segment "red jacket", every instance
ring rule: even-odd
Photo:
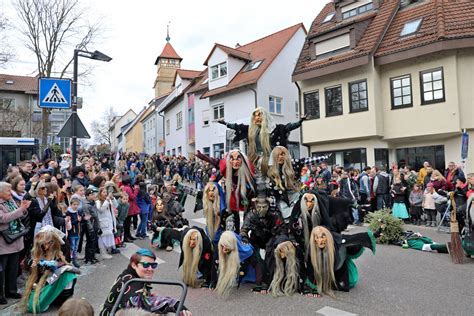
[[[128,216],[131,216],[136,215],[140,213],[140,210],[136,202],[136,200],[138,192],[138,188],[134,190],[129,186],[123,186],[122,189],[124,192],[128,194],[129,200],[129,205]]]

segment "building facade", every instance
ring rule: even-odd
[[[119,142],[118,137],[121,133],[122,131],[122,127],[129,123],[135,119],[137,115],[132,109],[129,109],[126,113],[121,116],[119,116],[115,117],[110,127],[111,143],[111,151],[118,151],[119,147]]]
[[[297,85],[291,82],[291,76],[295,61],[305,40],[306,31],[301,23],[244,45],[233,48],[216,43],[203,64],[208,67],[193,79],[180,98],[167,106],[165,113],[166,152],[171,155],[180,153],[191,157],[197,149],[214,157],[220,158],[232,147],[239,147],[245,151],[245,143],[233,144],[231,132],[224,125],[218,124],[217,120],[223,119],[228,122],[249,123],[251,112],[258,106],[265,107],[276,123],[287,123],[299,120]],[[289,148],[293,156],[298,157],[307,155],[306,148],[300,145],[300,130],[298,129],[290,134]],[[183,130],[177,129],[183,125]]]
[[[443,170],[450,161],[461,162],[461,135],[463,131],[472,132],[474,128],[474,102],[472,96],[474,61],[474,26],[463,22],[474,9],[474,4],[436,1],[334,1],[327,5],[314,20],[292,77],[301,88],[302,110],[312,118],[303,123],[303,142],[310,146],[312,155],[331,154],[331,163],[350,168],[360,169],[367,165],[389,167],[391,163],[407,164],[418,170],[426,160],[436,168]],[[474,171],[474,163],[470,160],[465,167],[469,171]],[[468,156],[473,155],[472,145]]]

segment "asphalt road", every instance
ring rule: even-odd
[[[185,304],[195,315],[339,315],[473,315],[474,283],[474,260],[470,259],[465,265],[456,265],[452,263],[449,255],[423,252],[390,245],[378,245],[375,257],[368,251],[355,261],[359,271],[359,282],[349,293],[337,292],[335,298],[328,297],[312,298],[300,296],[274,298],[269,295],[258,295],[250,292],[250,285],[243,285],[226,300],[221,299],[212,291],[201,289],[189,289]],[[119,255],[115,255],[113,259],[104,261],[102,265],[82,267],[83,272],[77,284],[75,296],[87,299],[93,306],[97,314],[116,277],[127,265],[130,254],[140,247],[150,247],[150,240],[138,240],[135,244],[131,244]],[[177,267],[179,256],[179,248],[171,252],[160,250],[154,250],[161,262],[155,274],[155,278],[167,280],[179,280],[179,273]],[[450,234],[439,233],[433,228],[406,225],[406,229],[418,231],[440,243],[450,240]],[[203,225],[202,212],[193,213],[194,199],[189,197],[186,203],[186,217],[190,219],[191,225]],[[179,288],[167,287],[157,287],[157,292],[163,295],[179,296]],[[350,227],[348,234],[366,230],[366,227]],[[14,314],[12,307],[0,311],[2,315]]]

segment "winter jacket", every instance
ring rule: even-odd
[[[359,200],[359,195],[357,186],[356,182],[352,179],[346,178],[342,178],[339,184],[340,185],[340,189],[339,193],[340,197],[352,200],[353,201]]]
[[[6,201],[0,198],[0,230],[5,230],[10,227],[10,223],[23,217],[25,209],[18,207],[14,211],[10,211],[8,204],[11,203],[16,207],[14,200]],[[24,241],[22,236],[11,244],[6,243],[3,237],[0,237],[0,255],[6,255],[16,253],[24,249]]]
[[[115,199],[111,200],[106,200],[102,202],[100,201],[96,201],[96,206],[98,210],[99,224],[100,228],[102,231],[102,236],[113,235],[116,230],[116,221],[114,213],[114,208],[118,205]]]
[[[149,194],[146,192],[139,191],[137,195],[136,203],[140,210],[140,214],[146,215],[147,214],[151,211],[151,200]]]
[[[389,176],[386,172],[382,171],[383,172],[378,173],[375,177],[373,188],[373,190],[376,195],[381,194],[388,194],[390,190],[390,186],[389,185],[390,181]]]
[[[416,206],[422,206],[423,198],[423,193],[420,189],[417,193],[416,191],[411,191],[409,197],[409,201],[411,205]]]
[[[122,189],[128,195],[129,199],[129,207],[128,216],[131,216],[136,215],[140,213],[140,210],[136,202],[136,200],[138,193],[138,189],[133,189],[129,186],[123,186]]]
[[[406,192],[405,190],[401,190],[404,188],[402,184],[400,183],[396,184],[393,184],[392,186],[391,193],[393,198],[393,202],[396,203],[404,203],[405,199]]]
[[[367,173],[364,170],[359,177],[359,192],[368,196],[370,196],[370,179]]]

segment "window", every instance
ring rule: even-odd
[[[170,150],[167,151],[167,156],[170,156]]]
[[[0,110],[7,110],[15,107],[15,99],[13,98],[0,98]]]
[[[203,110],[202,114],[203,120],[203,127],[205,127],[209,126],[209,123],[211,119],[210,112],[210,110],[208,109],[204,110]]]
[[[188,124],[193,124],[194,122],[194,108],[189,108],[188,111]]]
[[[166,121],[166,135],[169,135],[170,133],[170,121],[168,118]]]
[[[179,146],[177,151],[179,156],[180,155],[182,154],[182,148],[183,147]]]
[[[411,79],[411,75],[406,75],[401,77],[391,78],[391,87],[392,105],[392,109],[407,107],[412,107],[412,96]]]
[[[322,23],[324,23],[328,22],[334,17],[335,13],[336,12],[331,12],[333,13],[329,13],[325,18]]]
[[[361,6],[345,12],[344,11],[342,15],[343,19],[347,19],[364,13],[373,9],[373,4],[371,3],[367,3],[369,4],[363,5]]]
[[[388,170],[389,162],[389,156],[388,149],[379,148],[375,148],[374,150],[375,166],[382,167],[386,170]]]
[[[299,105],[298,101],[295,101],[295,112],[297,119],[299,116]]]
[[[400,34],[400,36],[405,36],[410,35],[416,33],[419,29],[421,25],[422,20],[421,18],[419,19],[405,23],[402,30]]]
[[[363,111],[368,111],[368,101],[367,84],[367,80],[360,80],[362,81],[350,82],[349,85],[350,109],[351,113]]]
[[[210,154],[210,147],[203,147],[203,154],[209,156]]]
[[[279,97],[269,96],[269,109],[270,113],[278,114],[282,114],[282,98]]]
[[[211,67],[211,79],[216,79],[227,75],[227,62],[224,62],[217,65]]]
[[[315,43],[315,53],[317,58],[324,58],[349,50],[351,42],[350,37],[350,33],[346,33],[339,36],[334,37],[320,42]]]
[[[182,128],[183,121],[182,118],[182,111],[181,111],[176,114],[177,126],[176,128],[177,130]]]
[[[319,99],[319,91],[316,91],[312,92],[304,93],[304,114],[308,116],[313,119],[313,118],[317,119],[320,118]]]
[[[176,154],[176,149],[172,149],[172,156],[175,156]]]
[[[438,69],[429,70],[420,72],[420,76],[421,94],[422,104],[429,104],[433,103],[444,102],[445,100],[444,85],[443,68],[436,68]]]
[[[258,60],[260,61],[255,61],[250,63],[244,68],[244,72],[254,70],[258,68],[262,62],[262,60]]]
[[[221,104],[213,106],[213,119],[216,120],[224,119],[224,104]]]
[[[213,147],[213,157],[215,158],[222,159],[224,154],[224,143],[220,143],[218,144],[214,144]]]
[[[337,87],[326,88],[325,90],[326,106],[326,117],[334,116],[343,114],[342,103],[342,90],[341,86],[335,86]]]
[[[315,157],[324,155],[328,155],[329,157],[327,161],[328,165],[331,166],[338,165],[344,167],[344,169],[357,169],[362,170],[367,164],[367,155],[366,148],[357,148],[353,149],[347,149],[329,152],[313,152],[311,156]]]

